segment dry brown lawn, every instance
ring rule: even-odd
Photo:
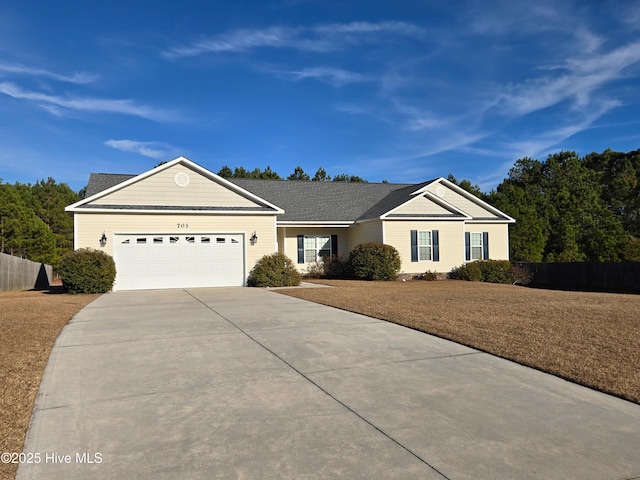
[[[0,292],[0,452],[22,452],[25,439],[41,378],[54,342],[63,326],[84,306],[95,299],[99,295],[73,295],[60,293],[60,287],[52,287],[52,291],[26,291]],[[14,479],[18,465],[0,463],[0,479]]]
[[[462,343],[609,393],[640,403],[640,295],[569,292],[530,289],[522,287],[455,281],[366,282],[333,280],[320,282],[339,288],[295,289],[278,290],[282,293],[387,320]],[[63,326],[82,308],[98,296],[61,294],[54,286],[51,292],[25,291],[0,293],[0,452],[21,452],[42,375],[54,342]],[[0,479],[14,479],[17,465],[0,463]]]
[[[640,403],[640,295],[554,291],[514,286],[449,280],[443,281],[376,282],[331,280],[319,282],[339,288],[309,288],[278,290],[281,293],[390,321],[461,343],[617,396]]]

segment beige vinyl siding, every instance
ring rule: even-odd
[[[499,218],[495,214],[479,205],[466,197],[454,191],[446,186],[436,182],[436,183],[429,185],[427,190],[435,195],[437,190],[440,187],[444,189],[444,196],[441,198],[474,218]]]
[[[237,207],[255,207],[260,205],[253,201],[182,165],[179,164],[152,175],[119,190],[113,192],[92,202],[95,205],[143,205],[166,206],[214,206]],[[175,177],[179,173],[188,174],[189,184],[183,187],[176,184]]]
[[[333,235],[338,235],[338,255],[348,255],[348,228],[317,227],[279,227],[278,238],[282,235],[283,241],[279,250],[291,259],[301,273],[306,273],[309,266],[307,263],[297,264],[298,255],[298,250],[297,239],[298,235],[324,235],[328,236]]]
[[[379,242],[383,242],[382,220],[373,220],[352,225],[349,229],[348,247],[349,251],[361,243],[374,241]]]
[[[452,214],[452,212],[437,204],[424,196],[420,196],[410,201],[393,211],[392,215],[395,214],[415,214],[419,215],[432,214]]]
[[[108,255],[113,255],[114,233],[167,234],[176,233],[180,234],[229,233],[243,233],[245,237],[246,259],[247,274],[255,264],[263,255],[274,253],[278,249],[275,242],[274,221],[273,215],[249,215],[243,216],[215,215],[147,214],[75,213],[75,248],[83,248],[88,247],[105,251]],[[101,249],[99,241],[104,231],[107,239],[107,245]],[[249,239],[255,230],[258,240],[254,246],[250,244]]]
[[[448,272],[453,268],[464,263],[465,257],[464,232],[464,223],[460,221],[402,221],[386,220],[384,224],[385,242],[395,247],[400,254],[402,262],[401,272],[406,273],[423,273],[427,271]],[[440,262],[429,261],[411,262],[411,230],[425,231],[439,230],[439,252]]]
[[[489,258],[495,260],[509,260],[508,224],[468,223],[465,226],[465,232],[477,232],[475,233],[485,232],[489,232]]]

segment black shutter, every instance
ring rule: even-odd
[[[334,257],[338,255],[338,235],[331,235],[331,252]]]
[[[411,230],[411,262],[418,262],[418,235],[417,230]]]
[[[465,257],[466,261],[470,261],[471,259],[471,243],[470,234],[469,232],[465,232]]]
[[[302,235],[297,235],[297,249],[298,253],[297,258],[299,264],[304,263],[304,236]]]
[[[489,233],[487,232],[483,232],[483,257],[484,261],[489,259]]]
[[[435,262],[439,262],[439,231],[437,230],[433,230],[432,233],[432,240],[433,256],[432,260]]]

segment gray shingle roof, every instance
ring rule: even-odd
[[[85,196],[86,198],[119,184],[136,176],[132,174],[119,174],[97,173],[91,173],[87,187]]]
[[[392,193],[408,185],[379,183],[321,182],[270,180],[246,179],[228,179],[233,183],[284,209],[286,214],[278,217],[278,221],[323,222],[351,222],[361,219],[374,217],[364,215],[376,205],[382,204],[381,209],[397,201],[387,202],[383,201]],[[407,196],[403,201],[409,200]]]
[[[420,184],[361,183],[355,182],[317,182],[231,178],[227,180],[244,189],[285,210],[285,214],[278,217],[278,221],[301,222],[352,222],[359,220],[378,218],[385,213],[409,200],[412,192],[432,182],[424,182]],[[86,198],[135,177],[137,175],[92,173],[88,182]]]

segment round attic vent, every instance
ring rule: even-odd
[[[189,183],[189,177],[186,173],[182,172],[179,173],[177,173],[174,177],[175,184],[181,187],[186,187]]]
[[[441,198],[444,197],[445,193],[445,191],[444,187],[440,186],[439,185],[436,189],[436,195]]]

